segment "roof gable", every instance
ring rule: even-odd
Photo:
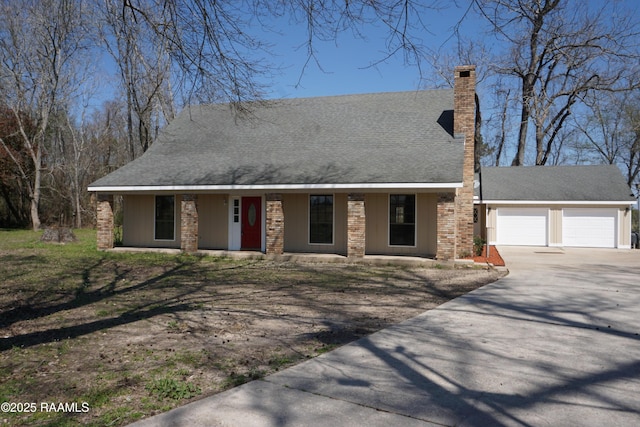
[[[573,202],[634,201],[630,189],[616,165],[577,165],[573,166],[484,167],[481,170],[481,198],[486,201],[569,201]]]
[[[270,101],[256,105],[248,115],[239,115],[228,105],[206,105],[187,108],[164,130],[158,139],[144,155],[92,184],[90,188],[116,186],[184,186],[283,185],[387,183],[457,183],[462,181],[463,143],[452,136],[453,91],[449,90],[434,90]]]

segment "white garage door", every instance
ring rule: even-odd
[[[563,210],[563,218],[562,233],[564,246],[585,247],[602,247],[611,248],[616,247],[617,219],[617,209],[591,208],[573,208]]]
[[[497,222],[496,226],[497,240],[497,244],[504,245],[543,246],[547,246],[548,242],[548,208],[499,208],[497,211]]]

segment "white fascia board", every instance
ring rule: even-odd
[[[636,201],[555,201],[533,200],[525,201],[503,200],[481,200],[476,203],[500,205],[626,205],[636,204]]]
[[[277,190],[281,191],[288,190],[316,190],[339,189],[362,189],[366,190],[385,189],[443,189],[462,188],[463,184],[460,182],[452,183],[361,183],[339,184],[286,184],[264,185],[169,185],[155,186],[151,185],[135,186],[102,186],[88,187],[88,191],[93,192],[141,192],[164,191],[174,191],[178,192],[187,191],[238,191],[251,190],[270,191]]]

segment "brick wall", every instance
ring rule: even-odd
[[[366,233],[366,220],[364,194],[358,193],[352,193],[348,195],[348,199],[347,248],[347,256],[352,257],[364,257],[365,253]]]
[[[453,260],[456,256],[456,230],[457,226],[456,221],[456,198],[454,193],[439,193],[437,205],[437,249],[436,258],[439,260]]]
[[[271,254],[278,255],[284,253],[284,228],[285,224],[284,219],[284,213],[281,194],[274,193],[266,194],[266,254]]]
[[[113,195],[107,195],[99,194],[97,204],[97,249],[102,250],[110,249],[114,247],[114,226],[113,203]]]
[[[473,206],[474,164],[475,108],[475,85],[476,81],[475,66],[467,66],[455,67],[454,86],[454,135],[464,137],[463,187],[457,190],[456,204],[457,226],[456,256],[470,255],[473,251]]]
[[[184,194],[181,199],[181,250],[187,253],[195,253],[198,249],[198,222],[197,199],[196,195]]]

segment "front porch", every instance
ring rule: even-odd
[[[177,194],[169,193],[123,195],[123,245],[128,250],[149,249],[182,251],[188,253],[211,253],[216,255],[245,257],[260,256],[279,257],[286,260],[295,257],[334,259],[338,262],[355,259],[384,260],[386,256],[412,258],[418,261],[431,260],[446,261],[456,259],[456,193],[439,193],[434,191],[421,193],[341,192],[316,194],[312,193],[264,193],[260,194],[200,193]],[[114,227],[113,194],[99,194],[97,207],[98,227],[98,249],[105,250],[114,249],[113,231]]]

